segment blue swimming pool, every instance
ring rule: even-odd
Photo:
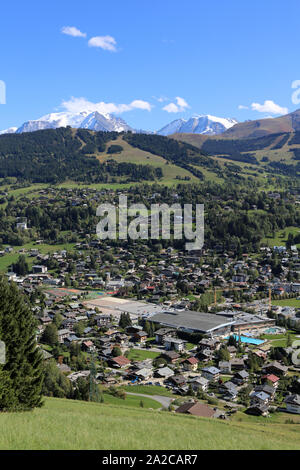
[[[244,343],[252,344],[256,345],[260,345],[260,344],[264,343],[264,340],[262,340],[255,338],[243,336],[240,336],[241,342]],[[238,335],[233,335],[236,340],[238,341],[239,337]],[[230,337],[228,337],[224,339],[228,339]]]
[[[280,332],[280,329],[275,327],[272,328],[272,327],[269,328],[264,331],[264,332],[268,334],[276,334]]]

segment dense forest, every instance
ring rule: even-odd
[[[116,177],[128,177],[129,181],[152,180],[162,177],[161,169],[156,169],[149,165],[139,165],[125,162],[119,163],[111,160],[101,164],[93,154],[104,151],[107,142],[116,139],[118,134],[114,132],[92,132],[83,129],[73,130],[68,127],[20,134],[0,136],[0,177],[15,177],[20,181],[24,180],[36,183],[58,183],[70,179],[76,181],[83,181],[88,183],[109,181],[111,176]]]

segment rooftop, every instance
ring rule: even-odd
[[[211,332],[220,328],[229,326],[235,323],[233,321],[228,319],[228,318],[213,314],[210,313],[198,312],[187,310],[182,311],[167,311],[160,313],[155,314],[151,317],[151,321],[173,328],[185,330],[196,331],[206,333]]]

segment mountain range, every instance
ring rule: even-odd
[[[26,132],[31,132],[46,129],[52,129],[69,126],[75,128],[81,128],[96,131],[114,131],[119,132],[133,130],[123,119],[110,114],[102,114],[96,111],[92,113],[88,111],[84,111],[77,113],[66,112],[52,113],[48,114],[36,120],[31,120],[24,123],[18,128],[13,127],[0,132],[0,134],[14,133],[18,134]]]
[[[156,132],[152,132],[134,129],[121,118],[111,114],[104,114],[97,112],[84,111],[77,113],[66,112],[50,113],[36,120],[30,120],[24,123],[18,128],[14,127],[1,131],[0,134],[8,134],[30,132],[46,129],[55,129],[61,127],[83,128],[94,131],[123,132],[130,131],[134,133],[156,134],[164,136],[191,135],[191,138],[201,141],[210,137],[218,136],[222,133],[222,138],[236,139],[255,138],[271,134],[300,131],[300,109],[286,115],[275,118],[269,118],[240,122],[232,118],[222,118],[210,115],[195,115],[188,119],[177,119],[171,122]]]
[[[188,133],[210,135],[215,135],[220,134],[231,128],[233,126],[239,122],[234,119],[228,118],[220,118],[215,116],[207,115],[195,115],[188,120],[182,119],[178,119],[173,121],[165,126],[157,132],[157,134],[167,136],[176,133]]]
[[[70,126],[74,128],[82,128],[95,131],[113,131],[118,132],[129,131],[136,132],[149,133],[151,132],[137,130],[128,125],[124,120],[111,114],[102,114],[98,112],[83,111],[79,113],[63,112],[47,114],[36,120],[30,120],[24,123],[18,128],[14,127],[1,131],[0,134],[31,132],[46,129],[52,129]],[[161,129],[153,133],[165,136],[176,133],[190,133],[210,135],[216,135],[222,133],[237,123],[235,119],[221,118],[209,115],[196,115],[187,120],[183,119],[178,119],[168,124]]]

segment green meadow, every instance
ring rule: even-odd
[[[299,449],[300,437],[300,424],[270,424],[267,420],[263,422],[252,422],[224,421],[215,419],[192,417],[168,412],[107,404],[100,404],[61,399],[46,398],[45,406],[32,412],[14,413],[0,413],[0,449],[19,450],[39,450],[106,449],[115,450],[158,449],[199,450],[209,449],[258,450],[280,449],[293,450]]]

